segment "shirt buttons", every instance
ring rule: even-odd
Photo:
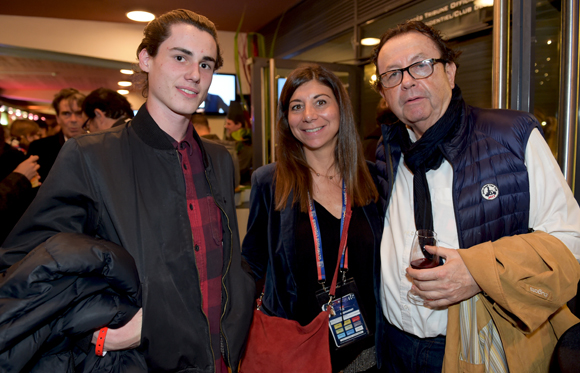
[[[197,253],[200,249],[199,245],[197,244],[195,244],[194,249]]]
[[[185,164],[183,164],[183,168],[187,170],[187,165]]]
[[[194,205],[190,204],[189,205],[190,210],[193,210],[193,206]]]

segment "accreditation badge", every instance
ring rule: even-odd
[[[329,318],[329,328],[337,348],[343,347],[351,343],[367,337],[371,334],[365,321],[364,313],[358,300],[360,298],[357,287],[353,279],[349,279],[343,283],[337,285],[335,299],[330,303],[331,309],[331,314]],[[327,291],[320,290],[316,294],[317,299],[322,309],[325,310],[329,302],[329,296]]]

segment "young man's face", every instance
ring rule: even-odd
[[[72,138],[86,132],[82,128],[84,121],[84,115],[81,109],[75,100],[62,99],[59,103],[59,114],[56,116],[57,122],[60,126],[63,133],[67,138]]]
[[[217,46],[213,37],[208,33],[188,24],[180,23],[171,26],[170,37],[159,46],[157,56],[151,57],[144,48],[139,55],[139,64],[141,69],[148,73],[148,98],[147,107],[151,114],[158,119],[164,118],[169,120],[178,116],[190,116],[205,99],[211,82],[217,58]]]
[[[433,74],[425,79],[413,79],[408,72],[404,72],[402,82],[397,86],[390,88],[381,87],[381,94],[393,112],[403,123],[412,128],[415,133],[419,137],[439,119],[445,112],[451,99],[456,69],[455,64],[451,62],[446,64],[440,63],[435,64]],[[378,61],[378,67],[381,74],[391,70],[404,68],[412,64],[426,59],[441,58],[441,53],[432,39],[418,32],[411,32],[396,36],[386,42],[379,52]]]

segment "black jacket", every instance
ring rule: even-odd
[[[104,326],[119,327],[129,321],[140,307],[140,286],[138,274],[133,260],[126,250],[110,242],[78,234],[62,233],[54,236],[29,253],[25,259],[16,264],[0,275],[0,372],[36,371],[41,372],[95,371],[122,372],[129,368],[128,364],[112,366],[117,359],[130,359],[135,360],[129,370],[146,371],[144,358],[132,350],[107,353],[103,358],[95,356],[95,352],[77,347],[78,340],[90,338],[93,331]]]
[[[0,182],[0,246],[34,198],[35,192],[30,181],[23,175],[16,172],[12,172]]]
[[[295,236],[296,232],[296,217],[299,213],[300,208],[298,203],[292,205],[293,195],[289,196],[286,208],[280,211],[275,210],[275,185],[274,178],[276,163],[260,167],[252,174],[252,188],[250,202],[250,214],[248,220],[248,229],[243,244],[243,255],[253,270],[254,276],[257,280],[265,279],[265,284],[262,309],[276,316],[288,319],[293,319],[293,313],[297,300],[297,286],[294,277],[299,270],[296,258]],[[384,222],[384,196],[386,192],[386,183],[379,175],[374,164],[367,162],[378,190],[381,197],[377,203],[371,203],[362,208],[373,233],[374,248],[373,246],[374,263],[368,263],[374,274],[374,293],[377,304],[376,311],[376,330],[382,330],[381,325],[383,321],[382,310],[380,306],[380,247]],[[381,358],[379,339],[381,335],[375,333],[377,357]]]
[[[41,187],[35,200],[0,249],[0,270],[15,263],[33,248],[58,232],[84,233],[111,241],[125,248],[135,259],[143,290],[143,324],[140,351],[145,355],[149,371],[181,371],[214,372],[214,356],[221,352],[211,350],[208,321],[203,311],[191,229],[186,208],[185,184],[178,155],[168,135],[160,129],[143,106],[131,122],[108,130],[71,139],[64,145],[50,174]],[[222,146],[208,141],[203,141],[194,133],[202,151],[206,178],[215,201],[221,211],[223,243],[221,342],[225,363],[236,372],[251,319],[254,288],[252,277],[242,269],[239,239],[233,189],[234,175],[231,157]],[[217,215],[204,218],[218,219]]]
[[[39,155],[38,163],[40,167],[38,171],[40,177],[40,181],[44,182],[58,155],[65,142],[64,134],[61,131],[54,135],[33,141],[30,145],[28,151],[28,155]]]

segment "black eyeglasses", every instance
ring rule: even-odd
[[[89,128],[88,126],[89,122],[91,119],[92,118],[87,118],[87,120],[83,123],[82,128],[84,131],[89,132]]]
[[[390,70],[380,75],[380,83],[385,88],[392,88],[399,85],[403,79],[404,72],[407,71],[411,77],[417,80],[427,78],[433,74],[434,70],[434,65],[437,63],[447,63],[447,61],[442,59],[428,59],[411,64],[403,69],[398,69]]]

